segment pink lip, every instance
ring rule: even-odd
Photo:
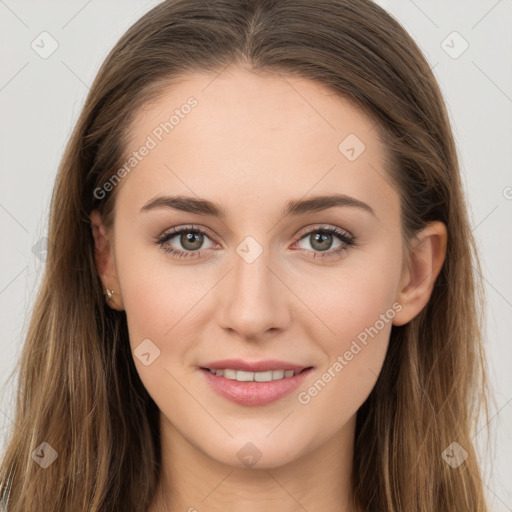
[[[273,402],[289,394],[302,384],[307,377],[313,370],[313,368],[309,368],[294,376],[273,381],[267,382],[240,382],[215,375],[205,368],[199,369],[204,375],[211,388],[220,395],[238,404],[246,406],[262,406]],[[223,368],[229,368],[229,366],[223,366]]]
[[[312,365],[307,365],[303,366],[283,361],[275,360],[269,360],[250,362],[239,359],[226,359],[223,360],[212,362],[201,365],[202,368],[207,368],[216,370],[219,369],[229,369],[253,372],[260,372],[274,370],[289,370],[300,371]]]

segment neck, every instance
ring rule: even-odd
[[[282,465],[268,467],[263,463],[264,457],[253,467],[237,467],[217,461],[187,441],[161,413],[162,473],[159,490],[151,512],[173,512],[178,511],[203,512],[235,512],[241,510],[248,512],[260,512],[277,509],[281,512],[295,512],[299,510],[316,511],[355,512],[351,483],[352,462],[355,427],[355,416],[326,442],[311,450],[305,449],[303,455]]]

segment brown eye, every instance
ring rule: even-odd
[[[194,251],[200,249],[203,244],[204,240],[204,235],[199,232],[184,232],[180,235],[180,242],[183,248],[186,250]]]

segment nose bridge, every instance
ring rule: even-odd
[[[221,302],[220,320],[222,327],[237,331],[242,337],[251,338],[256,338],[270,329],[283,328],[288,319],[288,314],[282,288],[282,284],[270,269],[272,264],[270,251],[263,247],[252,237],[248,237],[239,244],[233,256],[233,269],[223,287],[222,292],[224,298]]]

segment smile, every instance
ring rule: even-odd
[[[204,377],[212,390],[222,397],[242,406],[262,406],[276,401],[288,395],[300,386],[310,373],[314,371],[313,367],[304,368],[300,370],[277,370],[254,372],[230,369],[212,369],[201,367],[200,372]]]

